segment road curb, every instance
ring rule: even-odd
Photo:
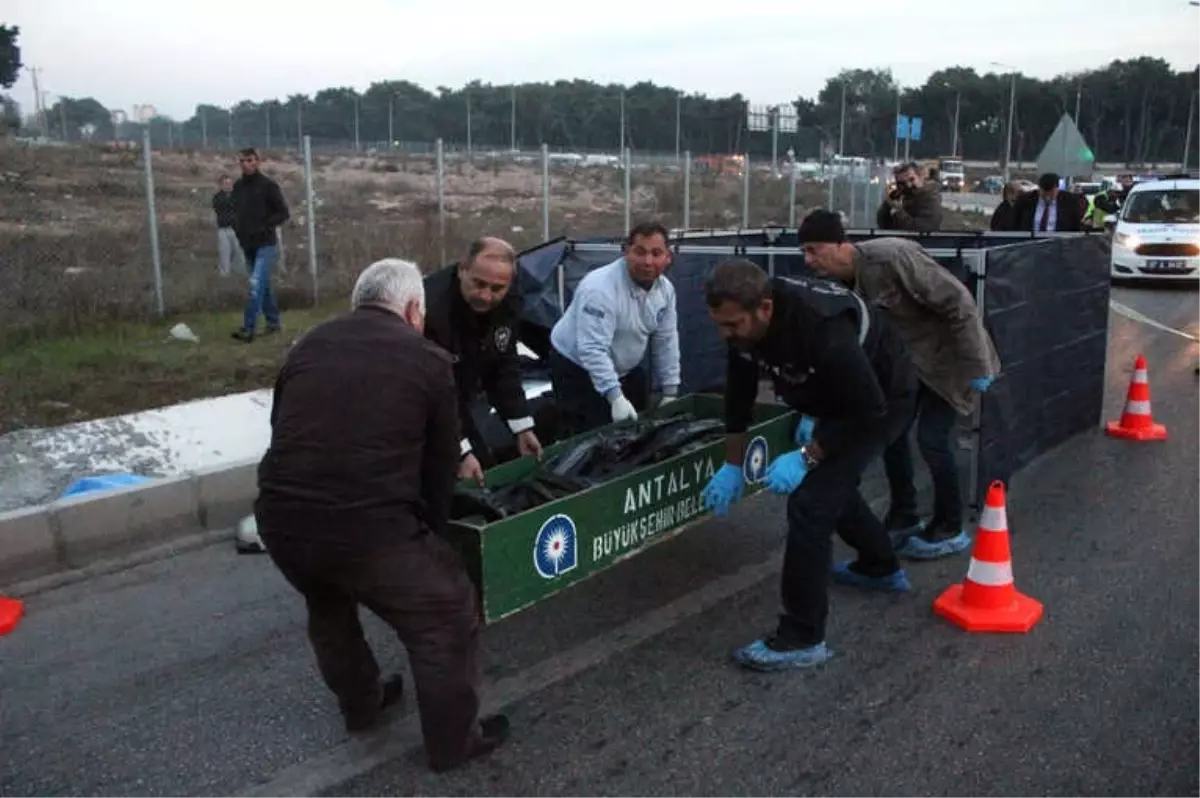
[[[0,514],[0,586],[9,591],[75,574],[85,579],[113,561],[128,564],[131,558],[152,560],[209,539],[223,537],[240,518],[251,513],[257,489],[257,458],[95,494],[86,494]]]

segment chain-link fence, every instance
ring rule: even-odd
[[[361,268],[384,256],[406,257],[429,269],[461,258],[470,241],[483,234],[501,236],[521,249],[558,236],[617,236],[642,220],[657,220],[673,228],[745,228],[794,225],[811,207],[826,206],[842,211],[849,226],[871,225],[887,179],[874,167],[834,170],[817,164],[757,163],[739,155],[573,153],[450,148],[437,141],[427,148],[318,148],[306,139],[302,150],[265,150],[263,171],[280,184],[292,217],[280,230],[282,255],[276,274],[279,300],[287,306],[345,297]],[[235,308],[245,298],[245,271],[222,276],[218,267],[218,231],[212,203],[221,175],[237,176],[236,151],[151,148],[148,135],[140,142],[64,146],[0,142],[6,165],[0,173],[0,342],[31,333],[75,332],[103,322],[151,318],[179,312]]]

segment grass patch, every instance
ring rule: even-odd
[[[284,332],[245,344],[232,339],[230,333],[240,326],[241,314],[235,311],[181,315],[156,324],[122,323],[85,335],[45,339],[28,343],[0,355],[0,434],[21,428],[51,426],[156,408],[190,400],[270,387],[290,345],[312,326],[348,309],[344,300],[316,307],[283,310]],[[178,322],[186,323],[199,339],[198,343],[172,339],[167,331]]]

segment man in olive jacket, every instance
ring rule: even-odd
[[[947,269],[936,262],[919,244],[908,239],[886,237],[848,244],[839,215],[819,209],[810,214],[798,229],[808,265],[820,274],[844,282],[870,302],[882,308],[907,345],[920,380],[915,418],[918,447],[930,471],[934,488],[934,512],[928,524],[918,516],[909,435],[899,436],[883,454],[891,495],[887,524],[901,555],[914,559],[934,559],[964,551],[971,542],[962,525],[963,506],[956,459],[950,441],[958,416],[972,413],[976,394],[986,391],[1000,371],[999,358],[969,290]]]

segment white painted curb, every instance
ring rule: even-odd
[[[111,557],[167,543],[200,530],[228,529],[250,512],[257,493],[257,467],[260,459],[253,459],[94,494],[85,494],[0,514],[0,585],[22,582],[60,572],[79,569]]]

